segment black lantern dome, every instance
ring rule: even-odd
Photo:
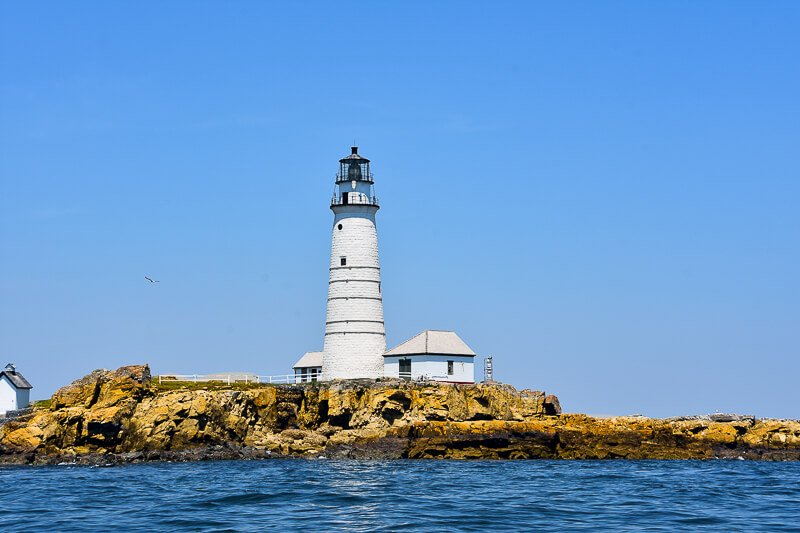
[[[348,181],[361,181],[373,183],[373,176],[370,170],[370,160],[358,154],[358,146],[351,146],[351,154],[344,158],[340,159],[340,168],[336,178],[336,183]]]

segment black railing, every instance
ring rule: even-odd
[[[374,183],[374,176],[371,172],[369,173],[362,173],[359,179],[354,181],[360,181],[371,183]],[[347,174],[337,173],[336,176],[336,184],[351,181],[353,181]]]
[[[379,206],[377,195],[369,197],[361,194],[356,194],[350,195],[348,192],[340,196],[333,196],[331,203],[331,206],[342,205],[366,205]]]

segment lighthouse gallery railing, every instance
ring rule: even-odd
[[[377,206],[379,205],[377,196],[351,195],[346,198],[342,196],[332,196],[331,205],[372,205]]]

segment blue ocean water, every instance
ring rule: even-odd
[[[132,530],[253,531],[257,530],[450,531],[512,530],[517,531],[582,531],[586,530],[655,531],[717,530],[724,531],[800,531],[800,463],[769,463],[742,461],[390,461],[276,460],[181,463],[156,463],[111,467],[56,466],[0,468],[0,531],[91,531]]]

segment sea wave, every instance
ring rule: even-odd
[[[83,530],[138,529],[208,531],[297,530],[402,531],[571,530],[659,531],[694,530],[800,531],[800,464],[717,461],[324,461],[274,460],[143,464],[104,468],[61,466],[0,468],[0,531]]]

